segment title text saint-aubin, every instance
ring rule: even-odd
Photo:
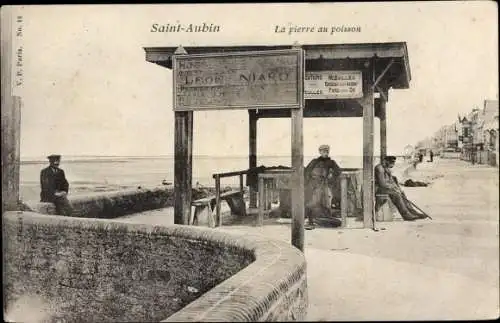
[[[203,22],[202,24],[190,24],[184,25],[180,23],[176,23],[172,24],[172,23],[163,24],[153,23],[151,26],[150,32],[160,32],[164,33],[183,32],[220,32],[221,27],[215,24]]]

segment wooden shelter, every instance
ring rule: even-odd
[[[380,118],[380,155],[385,157],[387,149],[386,128],[386,103],[389,98],[389,89],[408,89],[411,77],[406,42],[386,43],[334,44],[308,45],[255,46],[193,47],[144,47],[147,61],[173,70],[173,59],[175,54],[190,54],[227,53],[292,49],[301,48],[304,53],[306,78],[308,72],[335,71],[355,71],[360,73],[362,85],[361,95],[354,98],[332,98],[326,95],[322,98],[306,96],[303,109],[248,109],[249,121],[248,131],[249,143],[249,154],[248,167],[252,168],[257,166],[257,124],[259,119],[268,118],[292,118],[292,167],[302,176],[303,169],[302,136],[302,117],[363,117],[363,211],[364,227],[374,227],[373,208],[374,190],[374,116]],[[192,150],[193,122],[192,111],[175,111],[175,223],[185,224],[191,211]],[[293,208],[303,224],[304,194],[294,196],[292,191]],[[250,192],[250,207],[256,207],[256,192]],[[296,185],[303,187],[303,180],[297,179]],[[300,228],[292,226],[292,231]],[[299,231],[295,235],[302,236]]]

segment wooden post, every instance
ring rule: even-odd
[[[22,102],[20,97],[13,97],[12,90],[16,83],[12,78],[12,66],[16,63],[13,61],[12,44],[12,24],[14,21],[12,18],[12,8],[4,7],[1,12],[1,80],[2,84],[1,89],[1,133],[2,195],[2,214],[6,211],[18,210],[20,197],[19,190],[20,154],[20,114]]]
[[[380,99],[379,111],[380,129],[380,160],[382,161],[385,156],[387,156],[387,137],[386,110],[386,103],[385,99],[381,98]]]
[[[259,176],[258,177],[258,193],[259,197],[258,210],[258,214],[256,224],[258,226],[262,226],[264,217],[265,207],[266,203],[265,202],[265,182],[263,177]]]
[[[187,224],[190,217],[191,210],[192,190],[192,147],[193,131],[193,111],[175,111],[175,150],[174,155],[175,159],[174,172],[174,194],[175,198],[174,205],[174,224]]]
[[[291,235],[292,245],[304,252],[304,217],[305,213],[304,202],[304,173],[303,150],[303,109],[299,108],[300,109],[291,109],[291,134],[292,140],[291,145],[292,163],[292,167],[294,171],[292,175],[292,217],[292,230]]]
[[[291,235],[292,245],[304,252],[304,226],[305,208],[304,185],[304,167],[303,144],[303,109],[305,106],[303,83],[305,71],[305,61],[304,52],[301,51],[300,60],[301,58],[298,80],[299,84],[300,108],[291,109],[291,161],[293,171],[292,178],[291,198],[292,202],[291,214],[292,218],[292,226]],[[300,49],[301,47],[296,41],[291,48]]]
[[[255,110],[248,110],[249,118],[249,168],[253,168],[257,166],[257,116]],[[257,205],[257,192],[251,187],[249,187],[249,208],[255,208]]]
[[[341,196],[341,218],[342,222],[341,227],[346,227],[348,207],[348,198],[347,175],[343,172],[340,176]]]
[[[191,216],[192,188],[192,176],[193,122],[193,111],[175,111],[175,129],[174,140],[175,144],[174,159],[174,224],[180,224],[187,225]],[[174,54],[187,54],[187,52],[180,46]],[[175,68],[173,74],[175,79]],[[174,93],[175,96],[175,88]]]
[[[373,161],[374,149],[374,91],[372,85],[373,83],[372,62],[367,62],[363,71],[363,98],[358,100],[363,108],[363,210],[364,228],[374,228],[374,163]]]
[[[220,197],[221,193],[221,189],[220,178],[219,174],[216,174],[215,176],[216,204],[216,226],[222,226],[221,206],[221,199]]]

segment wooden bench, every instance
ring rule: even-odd
[[[214,227],[222,223],[221,219],[217,219],[213,217],[213,211],[217,204],[217,195],[211,196],[196,200],[192,202],[192,206],[194,206],[195,210],[189,221],[189,225],[194,225],[205,224],[205,219],[204,218],[206,215],[206,222],[209,227]],[[232,214],[242,216],[246,216],[246,206],[243,195],[243,191],[232,190],[227,192],[221,193],[219,199],[226,201],[230,208]]]

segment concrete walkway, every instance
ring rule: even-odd
[[[422,163],[409,176],[415,180],[430,180],[434,183],[427,187],[405,188],[408,197],[433,217],[433,220],[421,220],[414,222],[395,221],[390,223],[379,223],[384,230],[376,232],[368,229],[334,229],[320,228],[306,232],[306,248],[305,253],[308,263],[309,307],[307,320],[454,320],[491,319],[499,317],[499,224],[498,169],[486,166],[472,165],[462,161],[437,159],[434,163]],[[290,224],[275,224],[256,227],[241,225],[226,226],[218,229],[245,234],[263,235],[270,238],[290,241]],[[140,216],[132,216],[122,221],[170,224],[173,217],[163,212]]]

